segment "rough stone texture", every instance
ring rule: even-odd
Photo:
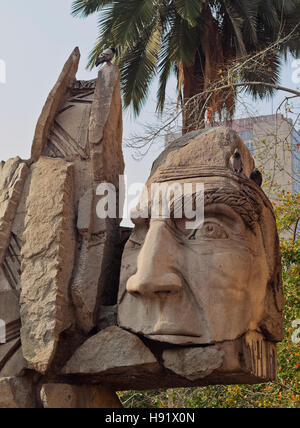
[[[243,165],[243,172],[248,178],[255,167],[255,163],[247,147],[236,132],[230,128],[222,127],[218,127],[205,130],[193,131],[174,141],[166,148],[153,164],[151,173],[152,181],[161,181],[167,173],[168,179],[182,177],[186,178],[191,177],[201,177],[201,171],[206,177],[211,168],[210,174],[215,176],[219,169],[223,170],[223,174],[225,168],[230,171],[230,159],[236,148],[241,154]]]
[[[31,174],[27,174],[27,177],[24,184],[20,200],[17,206],[17,208],[11,231],[12,233],[17,239],[20,243],[22,243],[18,246],[21,247],[23,243],[23,239],[24,227],[26,212],[26,202],[29,192],[31,181]]]
[[[76,73],[78,68],[80,57],[80,53],[78,48],[75,48],[65,65],[61,73],[57,82],[51,91],[48,97],[37,124],[34,137],[31,154],[32,160],[37,161],[42,154],[46,144],[55,117],[59,109],[65,101],[66,94],[68,90],[73,84],[75,81]]]
[[[80,327],[87,333],[92,330],[96,323],[96,307],[98,295],[99,284],[99,280],[101,273],[104,248],[104,240],[100,238],[94,241],[83,240],[74,280],[72,286],[72,294],[73,302],[76,308],[76,313]]]
[[[93,212],[94,206],[94,189],[90,187],[86,192],[79,200],[78,212],[77,227],[78,231],[83,235],[90,237],[92,232],[91,230],[94,211]]]
[[[6,291],[0,291],[0,319],[4,320],[6,323],[8,327],[10,323],[17,321],[20,317],[19,303],[18,305],[18,298],[16,294],[13,290],[8,290]]]
[[[19,349],[9,358],[7,362],[4,366],[2,370],[0,370],[0,378],[3,377],[12,377],[14,376],[19,377],[23,375],[28,367],[27,362],[25,361],[21,347],[21,343],[19,341]]]
[[[233,130],[221,127],[197,134],[192,133],[190,142],[177,140],[177,150],[166,149],[167,155],[157,162],[147,183],[149,191],[152,184],[178,185],[181,189],[184,184],[204,184],[205,190],[203,197],[205,209],[203,226],[188,230],[186,226],[187,218],[144,222],[138,222],[125,248],[123,256],[119,295],[119,325],[127,330],[143,335],[152,340],[179,345],[205,345],[235,340],[250,331],[262,331],[268,340],[279,341],[282,336],[282,287],[280,253],[273,207],[263,191],[250,180],[249,176],[254,167],[254,161],[247,147]],[[243,158],[244,174],[234,174],[230,165],[230,159],[236,148]],[[149,200],[142,203],[148,208]],[[182,314],[178,323],[178,313]]]
[[[36,408],[34,397],[31,381],[24,378],[10,377],[6,378],[0,378],[0,408],[17,409]]]
[[[58,110],[51,128],[47,143],[43,152],[45,156],[65,158],[69,160],[81,159],[82,160],[89,159],[88,130],[92,103],[93,103],[96,81],[84,82],[77,80],[67,92],[65,101]]]
[[[157,374],[160,370],[159,364],[154,356],[138,337],[117,327],[109,327],[86,341],[75,353],[63,370],[63,374],[76,374],[80,375],[105,376],[111,373],[118,376],[128,373],[129,368],[131,376],[146,373]]]
[[[283,294],[280,251],[273,207],[263,191],[248,178],[255,165],[248,148],[233,130],[222,127],[192,133],[173,142],[154,163],[151,175],[146,186],[150,194],[152,184],[163,184],[169,188],[176,185],[181,189],[184,184],[204,184],[204,223],[191,229],[186,228],[187,218],[171,219],[161,218],[155,221],[138,221],[125,247],[122,264],[118,304],[118,323],[120,327],[151,340],[149,348],[162,349],[176,345],[189,346],[188,350],[169,349],[163,352],[166,367],[174,372],[165,374],[155,383],[143,378],[148,387],[192,386],[219,383],[256,383],[274,380],[277,374],[276,355],[276,343],[282,339],[282,328]],[[232,171],[230,160],[236,148],[240,152],[243,164],[243,173],[237,174]],[[149,209],[150,197],[139,202],[138,210]],[[205,357],[205,352],[223,355],[223,361]],[[191,345],[202,345],[206,348],[192,348]],[[196,192],[194,187],[193,200],[195,206]],[[130,386],[136,389],[137,384],[132,382]]]
[[[116,408],[122,408],[122,405],[115,392],[104,386],[96,386],[82,385],[78,386],[65,384],[47,384],[42,386],[41,397],[44,407],[53,409],[55,408],[62,409],[79,408],[83,409]]]
[[[19,295],[20,291],[21,262],[21,250],[22,242],[17,235],[11,232],[10,241],[5,254],[2,266],[2,273],[5,278],[6,282],[3,289],[8,289],[14,291],[16,295]],[[0,283],[0,290],[2,288]]]
[[[119,177],[124,169],[124,162],[122,152],[122,103],[120,93],[120,74],[118,68],[113,65],[104,65],[99,72],[91,113],[89,129],[89,139],[90,149],[93,166],[93,173],[95,182],[101,182],[106,181],[113,184],[118,188],[119,186]]]
[[[16,339],[7,343],[1,344],[0,345],[0,377],[4,377],[5,376],[1,376],[1,371],[6,364],[9,360],[16,352],[20,347],[21,343],[20,339]]]
[[[188,348],[167,350],[163,352],[163,359],[165,367],[179,375],[192,381],[195,380],[204,378],[211,374],[215,370],[221,367],[223,362],[224,352],[212,347],[205,348]]]
[[[4,273],[3,267],[0,267],[0,290],[3,291],[7,291],[11,290],[11,286],[5,274]]]
[[[26,204],[27,208],[24,237],[25,243],[22,249],[23,265],[21,280],[22,287],[21,302],[21,313],[22,325],[21,336],[24,356],[31,368],[43,373],[49,368],[54,357],[60,334],[72,325],[68,289],[73,268],[75,249],[73,199],[73,166],[60,159],[41,158],[32,168],[32,177],[29,195]]]
[[[270,381],[276,380],[278,370],[277,355],[276,343],[267,341],[263,335],[256,332],[250,332],[246,334],[243,343],[243,353],[245,357],[245,364],[251,373],[258,378],[264,378]]]
[[[22,162],[20,158],[16,157],[16,158],[8,160],[3,166],[0,173],[0,264],[2,264],[4,259],[7,248],[9,244],[12,225],[16,212],[28,171],[28,168],[26,164]]]
[[[17,338],[20,336],[20,317],[19,300],[17,295],[15,291],[11,290],[5,291],[0,291],[0,320],[3,320],[5,323],[5,329],[6,343]]]
[[[113,305],[115,306],[101,306],[100,309],[99,314],[99,318],[97,324],[97,328],[98,326],[99,330],[103,330],[109,327],[118,325],[117,324],[117,305]]]
[[[93,95],[93,102],[91,106],[88,132],[89,150],[91,158],[91,172],[92,182],[80,196],[78,205],[77,228],[81,238],[80,249],[77,255],[75,276],[72,286],[72,296],[76,311],[77,322],[80,328],[87,334],[96,326],[100,303],[115,304],[118,285],[119,268],[115,269],[115,260],[118,259],[119,229],[120,219],[99,219],[96,214],[96,207],[100,198],[96,196],[97,185],[102,182],[114,183],[118,191],[119,185],[119,177],[124,171],[124,163],[122,151],[122,106],[120,94],[120,75],[118,69],[113,65],[102,67],[97,78]]]

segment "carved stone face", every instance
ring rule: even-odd
[[[205,184],[205,203],[204,224],[200,229],[187,230],[185,226],[187,219],[183,218],[155,219],[139,219],[125,248],[122,265],[119,299],[119,326],[154,340],[177,345],[208,344],[234,340],[250,331],[262,332],[270,335],[274,334],[272,330],[276,323],[270,314],[274,305],[271,295],[270,286],[275,257],[271,254],[275,246],[274,220],[270,218],[271,212],[263,202],[263,192],[250,183],[246,177],[240,179],[229,173],[221,176],[211,174],[206,177],[168,181],[170,185],[176,183],[197,182]]]
[[[264,298],[266,293],[267,275],[268,269],[260,230],[257,226],[251,229],[247,226],[239,213],[227,203],[211,203],[205,205],[205,219],[202,228],[194,230],[186,229],[185,224],[188,219],[151,219],[138,222],[126,248],[123,262],[122,283],[127,283],[119,304],[119,317],[122,326],[155,340],[176,344],[203,344],[235,339],[250,329],[255,330],[262,314]],[[231,197],[240,198],[238,189],[231,187]],[[220,194],[220,189],[216,188],[208,192],[209,195]],[[228,182],[227,193],[231,183]],[[125,269],[129,264],[131,269]]]

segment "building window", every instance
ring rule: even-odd
[[[251,129],[247,130],[239,131],[238,133],[241,139],[244,141],[252,155],[254,155],[254,151],[253,136],[253,131]]]

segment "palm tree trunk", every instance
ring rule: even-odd
[[[205,18],[206,26],[201,39],[199,48],[193,65],[189,67],[184,67],[184,96],[185,106],[183,114],[183,134],[193,130],[200,129],[205,127],[205,121],[206,113],[209,109],[213,112],[220,111],[225,101],[217,99],[218,95],[214,96],[209,99],[203,95],[194,100],[189,102],[195,95],[202,94],[209,88],[212,83],[216,82],[219,78],[218,71],[224,63],[224,51],[221,38],[218,29],[218,24],[213,16],[209,7],[205,12]]]
[[[197,53],[194,64],[188,67],[184,67],[184,91],[183,89],[184,97],[183,122],[183,135],[193,130],[205,127],[205,110],[204,105],[200,106],[198,100],[194,102],[190,100],[195,96],[203,92],[204,88],[203,58],[201,58],[199,53]]]

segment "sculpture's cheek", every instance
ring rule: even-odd
[[[256,256],[245,247],[234,247],[228,242],[227,250],[224,245],[215,245],[215,249],[212,253],[200,247],[192,249],[193,257],[189,254],[182,266],[183,275],[186,279],[186,283],[195,297],[198,306],[202,309],[210,335],[212,341],[233,340],[247,331],[250,325],[255,328],[259,322],[260,310],[263,306],[266,287],[265,267],[264,258]]]
[[[253,262],[257,258],[247,248],[240,246],[235,248],[234,243],[228,241],[225,246],[223,243],[219,246],[216,242],[214,249],[207,248],[204,246],[194,246],[192,251],[186,251],[184,255],[184,261],[181,270],[188,283],[195,282],[199,285],[195,289],[220,289],[224,293],[231,290],[243,291],[247,291]]]
[[[171,254],[164,248],[166,237],[160,241],[155,240],[155,244],[159,244],[152,258],[148,240],[141,249],[127,249],[123,258],[119,300],[119,320],[121,326],[137,333],[143,334],[155,340],[178,344],[203,344],[233,340],[247,332],[251,326],[254,330],[260,321],[260,309],[263,305],[267,280],[264,273],[265,260],[262,249],[257,240],[255,250],[246,236],[242,239],[206,240],[181,244],[174,239]],[[175,289],[175,284],[164,283],[170,275],[181,282],[181,287]],[[160,293],[161,289],[170,293]]]

